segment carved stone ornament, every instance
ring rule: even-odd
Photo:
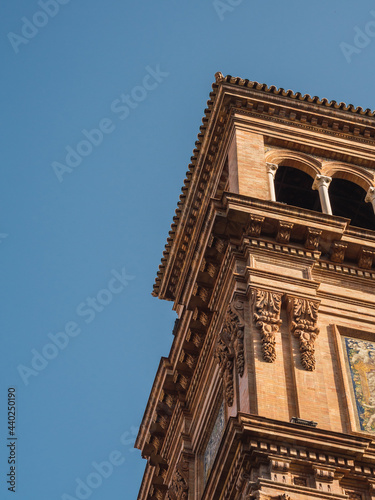
[[[167,496],[167,500],[188,500],[189,482],[189,463],[186,458],[182,458],[178,463],[176,467],[176,470],[173,476],[171,484],[168,490]]]
[[[259,237],[261,233],[262,225],[264,221],[265,217],[261,216],[250,215],[250,221],[247,226],[245,230],[245,234],[248,236],[253,237]]]
[[[323,230],[319,230],[314,228],[307,228],[307,231],[305,243],[305,248],[309,249],[310,250],[317,250],[319,246],[320,238]]]
[[[370,249],[362,247],[359,256],[358,262],[358,266],[364,269],[371,269],[373,262],[375,254],[375,252]]]
[[[279,223],[278,232],[276,236],[276,241],[283,244],[287,244],[289,242],[291,234],[294,224],[292,223],[280,221]]]
[[[274,179],[276,173],[278,169],[278,164],[270,163],[271,162],[266,162],[266,165],[267,173],[271,174]]]
[[[346,249],[348,245],[347,243],[343,243],[338,241],[334,241],[331,248],[331,254],[330,259],[332,262],[341,263],[344,261],[345,253]]]
[[[217,72],[216,71],[215,76],[216,83],[220,83],[220,82],[224,81],[224,77],[222,73],[221,72]]]
[[[224,384],[224,394],[228,406],[232,406],[234,398],[233,371],[235,362],[238,373],[242,378],[244,371],[244,330],[243,313],[244,303],[238,300],[232,302],[229,306],[225,317],[224,324],[218,336],[215,353],[215,357],[219,365]]]
[[[299,338],[300,344],[301,360],[302,366],[307,370],[312,372],[315,368],[315,350],[314,343],[319,331],[316,325],[317,324],[319,303],[315,301],[301,298],[289,297],[288,302],[289,311],[291,316],[291,329],[295,337]]]
[[[262,347],[264,360],[268,362],[275,362],[276,356],[275,343],[276,345],[275,334],[279,331],[279,327],[282,322],[280,318],[281,302],[282,295],[278,293],[257,289],[253,289],[253,296],[255,301],[254,318],[257,327],[260,329],[261,333],[263,346]]]
[[[348,497],[348,500],[362,500],[363,497],[362,496],[360,493],[356,493],[355,491],[345,490],[345,495],[349,496]]]

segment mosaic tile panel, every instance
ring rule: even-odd
[[[204,477],[205,483],[209,475],[220,444],[221,439],[224,429],[225,422],[224,409],[224,403],[222,403],[218,412],[211,434],[206,448],[204,454]]]
[[[352,386],[355,403],[358,417],[357,422],[359,429],[366,432],[375,433],[375,342],[347,337],[343,337],[344,350],[346,355],[348,366],[347,364],[348,373]]]

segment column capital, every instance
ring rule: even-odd
[[[270,174],[274,177],[278,168],[278,165],[273,163],[266,162],[267,173]]]
[[[365,198],[365,202],[375,203],[375,187],[370,187],[368,190]]]
[[[332,178],[330,177],[318,174],[317,174],[314,180],[312,187],[313,190],[319,190],[319,188],[323,186],[327,188],[327,190],[329,186],[331,181],[332,181]]]

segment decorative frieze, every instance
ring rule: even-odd
[[[319,302],[303,298],[293,297],[288,297],[288,305],[291,321],[291,329],[294,336],[298,338],[300,343],[301,360],[302,366],[307,370],[312,372],[315,368],[315,340],[319,332],[317,325]]]
[[[276,343],[275,336],[279,329],[281,322],[280,315],[282,294],[260,289],[253,289],[254,311],[254,320],[261,333],[263,346],[262,347],[264,360],[268,362],[274,362],[276,358],[276,352],[275,345]]]
[[[244,372],[244,346],[243,342],[244,336],[243,310],[244,306],[243,302],[238,300],[232,302],[229,306],[224,320],[224,324],[219,334],[216,345],[215,357],[220,367],[224,385],[224,395],[228,406],[232,406],[234,398],[234,389],[233,374],[234,364],[236,364],[237,372],[241,378]]]

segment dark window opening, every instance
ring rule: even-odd
[[[366,194],[364,189],[358,185],[350,181],[339,178],[333,178],[329,188],[329,194],[333,215],[335,215],[351,219],[351,225],[362,228],[374,230],[375,228],[375,218],[373,209],[371,203],[364,202]]]
[[[275,176],[275,186],[276,200],[293,206],[322,212],[321,211],[319,196],[318,191],[312,190],[313,178],[301,170],[292,167],[284,166],[279,166]]]

